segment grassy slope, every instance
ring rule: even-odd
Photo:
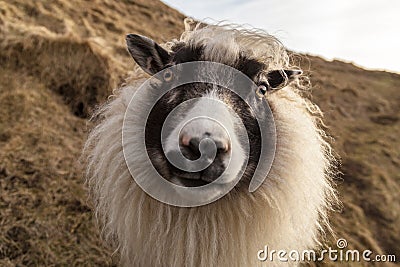
[[[182,28],[183,15],[157,1],[46,1],[22,1],[0,1],[0,65],[5,67],[0,70],[0,266],[29,265],[112,265],[111,252],[102,246],[87,202],[80,167],[77,162],[85,135],[86,118],[96,104],[103,101],[113,88],[121,83],[132,63],[124,48],[124,34],[130,32],[145,34],[159,41],[177,37]],[[334,214],[332,219],[337,236],[346,238],[350,246],[362,249],[370,249],[380,253],[396,253],[400,258],[400,201],[399,197],[400,181],[399,171],[400,167],[399,143],[397,136],[400,126],[399,118],[400,96],[400,76],[392,73],[366,71],[349,64],[336,61],[328,62],[316,57],[308,57],[308,61],[303,59],[303,68],[309,70],[314,86],[312,97],[326,114],[326,122],[336,140],[335,146],[343,161],[343,180],[339,182],[339,189],[344,205],[343,212]]]
[[[343,175],[338,187],[344,206],[342,212],[334,215],[332,219],[337,236],[347,239],[350,248],[356,248],[361,250],[370,249],[376,253],[391,254],[400,254],[400,159],[400,142],[397,137],[400,129],[399,113],[400,109],[400,76],[392,73],[373,71],[366,71],[350,64],[337,61],[327,62],[319,58],[311,58],[311,75],[314,86],[313,99],[318,103],[325,114],[325,121],[329,125],[330,131],[336,141],[334,146],[342,159],[342,169]]]

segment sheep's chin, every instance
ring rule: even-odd
[[[170,181],[171,182],[177,185],[183,186],[186,187],[196,187],[203,186],[209,184],[209,182],[205,181],[200,178],[196,179],[180,177],[176,176],[173,176]]]
[[[220,187],[225,185],[228,186],[235,182],[235,177],[229,177],[228,175],[224,175],[215,180],[211,180],[207,179],[206,174],[199,172],[186,172],[182,171],[170,170],[168,178],[164,178],[176,185],[187,187],[197,187],[204,186],[210,184],[217,186],[215,187]]]

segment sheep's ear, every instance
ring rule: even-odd
[[[126,37],[126,41],[128,50],[132,57],[139,66],[148,74],[153,75],[163,69],[170,59],[170,54],[164,49],[159,45],[151,39],[147,37],[135,34],[128,34]]]
[[[297,76],[302,74],[302,70],[288,70],[284,69],[286,70],[275,70],[268,72],[267,76],[268,82],[271,88],[274,89],[278,89],[283,86],[287,85],[289,81]]]

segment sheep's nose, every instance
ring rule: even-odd
[[[225,156],[229,151],[231,146],[228,139],[214,138],[212,134],[205,132],[201,138],[191,136],[187,134],[182,134],[180,137],[180,145],[182,152],[184,156],[191,160],[195,160],[201,157],[201,153],[199,147],[200,147],[200,143],[203,139],[207,139],[209,142],[204,142],[203,146],[205,157],[209,156],[211,157],[215,154],[211,151],[217,148],[216,154],[216,158],[221,158]],[[215,146],[212,144],[214,142]]]

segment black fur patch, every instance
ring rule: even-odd
[[[181,63],[197,61],[201,60],[201,58],[203,51],[203,46],[197,47],[188,46],[182,43],[176,45],[171,49],[175,52],[171,60],[177,64]]]
[[[202,60],[204,58],[203,54],[204,48],[201,46],[197,47],[189,46],[183,43],[179,43],[172,48],[174,54],[172,58],[172,61],[177,64],[186,62],[190,62]],[[246,75],[251,79],[254,80],[258,73],[265,68],[264,64],[254,59],[248,57],[242,52],[237,60],[234,65],[230,66],[240,71]]]
[[[242,54],[241,53],[237,62],[236,66],[232,66],[246,75],[251,79],[254,81],[254,80],[258,73],[262,71],[265,67],[265,65],[257,60],[253,59],[247,57]]]

